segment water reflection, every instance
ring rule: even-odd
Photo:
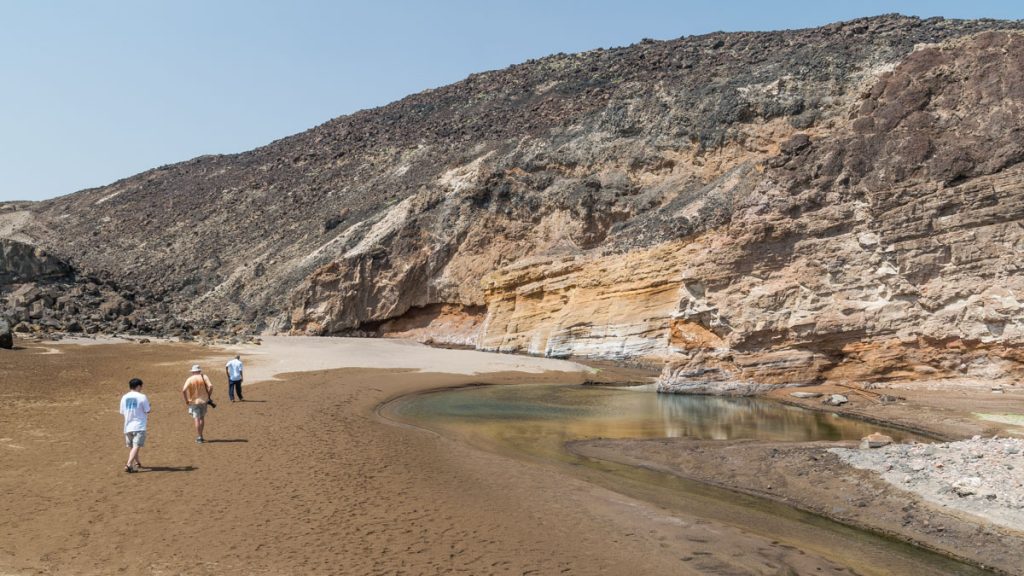
[[[565,441],[594,438],[687,438],[723,440],[749,439],[778,441],[855,440],[879,430],[899,441],[919,439],[908,433],[826,413],[818,413],[759,399],[655,394],[649,391],[618,388],[539,385],[475,387],[402,398],[387,408],[399,419],[417,421],[429,427],[438,427],[480,439],[490,439],[534,453],[539,451],[550,457],[563,453],[561,446]]]

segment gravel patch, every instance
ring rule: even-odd
[[[986,439],[976,436],[969,440],[935,444],[895,444],[875,449],[857,449],[833,448],[829,450],[854,467],[878,472],[885,480],[898,487],[915,493],[933,503],[986,518],[990,521],[1017,530],[1024,530],[1024,440],[1013,438],[997,438]]]

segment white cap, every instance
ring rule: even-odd
[[[201,372],[201,369],[199,365],[197,364],[196,364],[191,367],[191,372]]]

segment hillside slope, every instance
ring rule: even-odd
[[[0,207],[0,234],[68,263],[73,279],[20,278],[5,285],[9,313],[28,324],[55,328],[188,334],[202,329],[220,333],[397,334],[494,350],[598,357],[665,365],[665,389],[750,391],[760,385],[797,384],[821,380],[977,376],[1005,379],[1021,372],[1024,206],[1021,184],[1024,41],[1018,22],[925,20],[888,15],[800,31],[717,34],[543,58],[409,97],[387,106],[347,116],[243,154],[200,158],[157,169],[99,188],[36,204]]]

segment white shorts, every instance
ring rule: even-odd
[[[188,407],[188,411],[191,416],[195,419],[204,418],[207,411],[207,404],[203,403],[201,404],[190,404]]]
[[[143,431],[127,432],[125,434],[126,447],[130,448],[135,447],[143,447],[146,439],[146,430],[141,430]]]

